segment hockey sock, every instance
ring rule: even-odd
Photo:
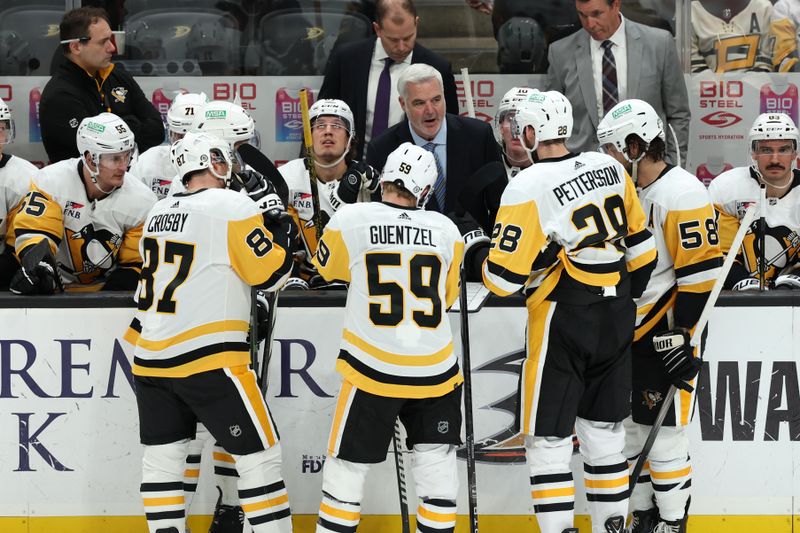
[[[421,499],[417,510],[416,533],[453,533],[455,528],[456,520],[456,502],[452,500],[434,499]]]
[[[320,505],[316,531],[318,533],[355,533],[360,520],[360,504],[355,502],[343,502],[338,500],[327,493],[323,492],[323,497]]]
[[[144,446],[142,483],[140,489],[149,530],[152,533],[174,527],[180,533],[185,532],[185,504],[182,474],[188,441],[181,441],[164,445]]]
[[[237,495],[237,486],[238,474],[235,463],[234,457],[226,452],[219,444],[215,444],[213,451],[213,458],[215,478],[215,483],[221,494],[220,502],[222,505],[235,506],[239,506],[239,501]]]
[[[651,483],[650,466],[650,462],[646,460],[640,474],[633,492],[630,497],[630,510],[647,510],[654,507],[653,499],[654,495],[653,487]],[[635,456],[628,459],[629,473],[633,469],[639,456]]]
[[[541,533],[559,533],[573,526],[575,491],[573,478],[569,463],[572,453],[572,438],[526,437],[526,457],[530,472],[531,495],[533,500],[534,511]]]
[[[291,514],[288,496],[281,473],[281,445],[277,443],[269,449],[251,454],[234,456],[236,460],[236,468],[239,474],[238,485],[238,495],[241,506],[254,533],[288,533],[292,532]]]
[[[203,448],[206,440],[198,439],[194,439],[188,443],[188,452],[185,463],[184,478],[184,494],[186,505],[187,516],[190,511],[193,498],[197,490],[200,472],[200,466]]]
[[[664,462],[651,460],[651,472],[652,486],[655,492],[656,501],[662,520],[671,521],[676,521],[684,517],[687,502],[690,496],[691,476],[692,469],[689,457],[687,456],[682,458]]]

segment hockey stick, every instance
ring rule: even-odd
[[[464,88],[465,96],[466,101],[467,113],[470,118],[476,118],[473,101],[470,81],[468,68],[461,68],[462,79],[462,83]]]
[[[757,260],[758,268],[759,289],[762,293],[766,288],[766,253],[765,247],[766,241],[766,209],[767,205],[766,198],[766,186],[763,182],[760,187],[759,208],[760,215],[758,222],[758,229],[759,251]]]
[[[266,299],[269,307],[268,312],[267,322],[269,326],[269,330],[264,340],[265,344],[263,357],[259,377],[259,387],[263,395],[266,395],[268,380],[269,365],[271,360],[271,356],[277,313],[278,298],[281,291],[273,291],[266,294]]]
[[[312,219],[315,230],[317,242],[320,238],[322,233],[322,222],[316,171],[313,154],[313,144],[311,132],[307,89],[300,89],[300,100],[303,126],[305,150],[305,166],[309,174],[313,210]]]
[[[243,162],[248,165],[268,179],[274,186],[278,195],[286,206],[288,206],[288,185],[278,169],[268,157],[255,146],[245,143],[238,147],[237,151],[241,157]]]
[[[746,211],[716,280],[701,313],[690,341],[690,346],[695,347],[699,345],[705,329],[729,271],[742,244],[745,235],[749,229],[755,218],[757,206],[752,203]],[[671,385],[666,395],[641,451],[629,479],[629,491],[632,493],[659,431],[668,413],[673,407],[673,402],[677,389],[674,385]]]
[[[408,508],[405,475],[405,464],[403,456],[401,454],[402,445],[401,444],[399,422],[397,419],[395,422],[393,440],[393,448],[395,459],[395,463],[402,524],[402,533],[410,533],[410,525],[409,512]]]
[[[459,310],[461,325],[462,359],[462,367],[464,378],[464,402],[465,422],[468,495],[470,526],[470,533],[478,533],[477,492],[474,439],[471,376],[471,371],[468,314],[466,278],[466,273],[463,263],[460,272],[461,277],[460,284],[460,306]]]

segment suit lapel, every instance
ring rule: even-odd
[[[642,49],[645,44],[642,42],[640,29],[627,19],[625,25],[627,56],[627,73],[626,88],[627,98],[632,98],[636,96],[638,92],[638,88],[642,70]]]
[[[457,119],[449,114],[445,115],[447,125],[446,146],[447,161],[446,170],[446,188],[445,203],[449,206],[455,206],[460,188],[460,179],[466,179],[466,176],[460,176],[464,172],[462,163],[469,159],[464,153],[464,148],[471,144],[463,139],[462,125]],[[445,206],[440,206],[441,212],[445,213]]]
[[[581,91],[584,101],[591,123],[596,127],[599,122],[597,114],[597,97],[595,91],[589,36],[585,30],[580,30],[575,54],[576,62],[576,67]]]

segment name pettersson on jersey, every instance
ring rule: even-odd
[[[432,230],[428,229],[407,226],[385,225],[369,226],[370,243],[374,245],[378,244],[387,245],[411,245],[435,247],[436,245],[432,238]]]
[[[182,232],[186,221],[189,215],[188,213],[168,213],[156,215],[150,219],[146,230],[150,233],[154,233],[170,231],[177,232]]]
[[[621,181],[619,174],[618,168],[614,166],[609,166],[598,169],[589,170],[571,179],[552,189],[561,206],[565,205],[565,201],[567,202],[572,201],[583,195],[597,188],[619,184]]]

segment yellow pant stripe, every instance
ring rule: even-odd
[[[445,514],[436,512],[425,508],[421,506],[418,509],[418,514],[428,520],[436,522],[454,522],[456,519],[456,513],[449,513]]]
[[[255,512],[260,511],[266,509],[270,507],[274,507],[288,502],[288,494],[283,495],[275,498],[271,498],[264,500],[248,504],[242,504],[241,506],[244,512]]]
[[[554,489],[535,490],[531,491],[532,498],[537,499],[555,498],[557,497],[574,496],[575,492],[574,486],[566,487]]]
[[[650,473],[652,479],[665,480],[681,478],[687,476],[691,473],[691,466],[688,466],[680,470],[667,472],[660,472],[652,471],[652,469]]]
[[[616,488],[624,486],[628,486],[629,482],[629,478],[626,476],[621,478],[611,479],[592,479],[586,478],[584,481],[586,487],[589,488],[605,489],[610,488]]]
[[[267,447],[273,447],[277,442],[267,410],[265,401],[259,388],[256,382],[255,373],[245,366],[244,367],[232,368],[230,370],[233,375],[240,383],[253,410],[256,415],[258,422],[264,431],[267,441]]]
[[[338,400],[331,429],[331,433],[329,438],[328,451],[329,455],[335,455],[337,451],[337,443],[339,434],[343,428],[341,427],[345,413],[351,394],[355,392],[351,383],[347,381],[343,381]]]
[[[348,511],[332,507],[324,502],[320,504],[320,513],[324,513],[331,516],[344,520],[351,521],[360,521],[360,513],[356,512]]]
[[[174,505],[182,505],[185,503],[184,496],[177,496],[154,498],[143,498],[143,502],[145,507],[152,507]]]

